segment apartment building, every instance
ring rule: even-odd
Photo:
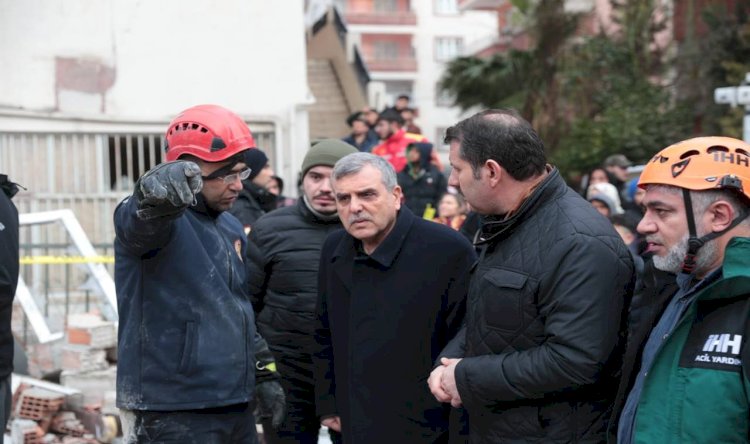
[[[451,98],[439,92],[437,85],[447,63],[457,57],[466,54],[471,54],[474,48],[497,35],[497,21],[495,11],[465,11],[459,8],[458,0],[335,0],[335,4],[343,14],[349,33],[350,45],[359,47],[371,77],[368,93],[369,103],[379,109],[393,104],[399,95],[406,94],[411,97],[411,105],[417,112],[416,124],[421,127],[423,134],[436,144],[445,157],[446,150],[441,141],[445,129],[459,120],[465,113],[453,106]]]

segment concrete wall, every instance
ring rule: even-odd
[[[30,125],[27,120],[34,119],[33,126],[43,129],[47,118],[58,123],[50,124],[60,131],[59,119],[142,122],[149,127],[164,125],[179,111],[195,104],[214,103],[229,107],[249,121],[273,123],[277,131],[275,157],[277,172],[292,184],[308,144],[306,104],[309,100],[307,81],[302,1],[225,0],[221,1],[181,0],[138,1],[120,0],[0,0],[0,87],[0,132]]]

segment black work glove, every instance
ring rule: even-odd
[[[255,388],[256,400],[255,417],[259,420],[265,420],[270,419],[273,427],[278,428],[282,423],[286,415],[286,399],[284,391],[280,383],[280,376],[277,370],[275,360],[269,349],[265,340],[259,337],[256,343],[257,350],[255,351],[256,363],[256,384]]]
[[[193,162],[176,160],[158,165],[147,172],[139,179],[135,186],[135,195],[139,202],[137,216],[142,220],[148,220],[161,217],[177,217],[189,206],[195,203],[195,195],[201,191],[203,185],[200,167]]]
[[[255,388],[256,400],[255,417],[260,420],[266,420],[270,419],[273,427],[278,428],[283,422],[286,415],[286,399],[284,391],[279,381],[271,380],[257,383]]]

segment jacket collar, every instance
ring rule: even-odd
[[[369,257],[384,267],[391,267],[402,247],[410,229],[416,218],[410,210],[403,205],[398,213],[395,225],[388,235]],[[332,262],[338,262],[340,258],[344,259],[343,263],[351,263],[355,257],[360,241],[346,233],[332,255]]]
[[[297,199],[297,205],[300,212],[305,219],[311,222],[318,224],[340,224],[340,220],[336,212],[328,218],[323,215],[318,215],[308,206],[306,198],[304,194]]]
[[[721,299],[750,294],[750,238],[746,237],[735,237],[730,240],[725,251],[722,267],[718,270],[720,274],[720,278],[707,286],[700,296],[701,299]]]
[[[506,219],[504,215],[493,215],[487,216],[480,230],[476,244],[486,243],[500,238],[503,233],[510,232],[513,228],[529,218],[535,213],[538,208],[546,202],[554,199],[565,192],[567,185],[561,177],[557,168],[552,168],[548,175],[526,199],[512,216]]]

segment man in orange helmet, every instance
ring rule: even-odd
[[[271,416],[276,424],[283,419],[284,397],[270,352],[256,331],[253,311],[247,292],[245,263],[246,239],[241,223],[225,211],[231,207],[250,172],[244,162],[245,151],[256,147],[252,135],[243,120],[227,109],[213,105],[199,105],[184,111],[173,120],[166,133],[166,162],[151,169],[137,181],[133,195],[125,199],[115,210],[115,279],[119,308],[117,406],[124,410],[123,419],[134,422],[126,442],[235,443],[256,443],[257,439],[251,403],[257,403],[261,416]]]
[[[750,197],[750,144],[727,137],[699,137],[669,146],[654,156],[642,172],[638,185],[646,191],[643,204],[647,210],[637,229],[645,237],[656,268],[677,274],[677,289],[663,308],[638,310],[643,314],[631,326],[623,372],[614,411],[611,440],[616,430],[618,443],[654,442],[746,442],[750,432],[749,412],[750,408],[750,351],[745,345],[750,325]]]

